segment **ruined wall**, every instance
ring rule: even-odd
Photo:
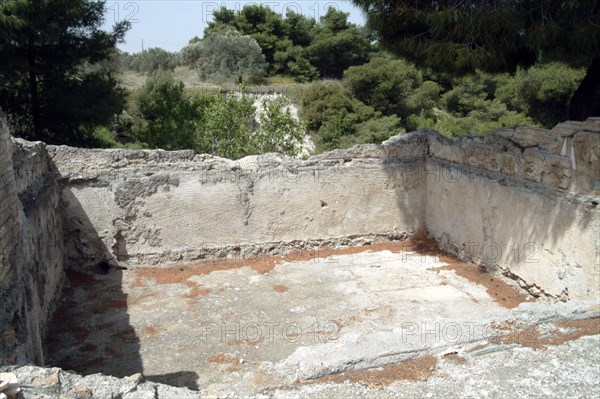
[[[58,174],[52,170],[50,161],[43,145],[16,140],[11,140],[4,116],[0,115],[0,288],[0,331],[2,338],[0,349],[0,364],[33,361],[40,365],[44,363],[42,343],[46,332],[46,326],[61,286],[63,274],[63,255],[62,218]]]
[[[424,160],[426,145],[414,135],[405,135],[402,144],[360,147],[359,152],[337,151],[305,161],[284,159],[272,154],[233,161],[187,152],[104,150],[83,150],[65,147],[48,147],[53,160],[66,182],[63,194],[68,219],[65,225],[68,239],[67,248],[71,268],[94,268],[100,261],[108,260],[130,266],[139,264],[162,265],[169,262],[230,256],[246,257],[265,251],[275,254],[294,248],[330,244],[362,243],[407,236],[424,226],[425,213],[423,197],[423,186],[418,175],[402,174],[404,164],[416,165]]]
[[[550,130],[526,128],[504,129],[485,136],[464,137],[453,141],[427,130],[396,136],[380,145],[365,145],[323,154],[304,161],[284,158],[271,154],[232,161],[186,151],[88,150],[48,146],[49,154],[64,179],[63,198],[66,205],[65,227],[68,264],[75,268],[96,268],[104,262],[125,265],[158,265],[204,258],[247,257],[263,252],[278,253],[295,248],[317,247],[321,245],[354,244],[407,237],[424,227],[444,249],[476,262],[500,269],[534,294],[556,298],[590,298],[598,295],[599,214],[598,197],[600,190],[600,119],[591,119],[586,122],[566,122]]]
[[[431,136],[426,196],[427,202],[426,225],[430,234],[438,239],[442,247],[481,264],[499,267],[505,274],[514,278],[533,294],[563,299],[572,298],[599,298],[600,209],[598,205],[600,189],[600,117],[583,122],[569,122],[558,125],[552,130],[526,128],[504,129],[482,137],[466,137],[453,141],[437,136]]]

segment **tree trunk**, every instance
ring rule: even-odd
[[[38,79],[36,70],[35,47],[34,40],[30,36],[28,46],[29,88],[31,111],[33,120],[34,138],[36,140],[43,140],[43,129],[41,119],[41,114],[38,83]]]
[[[591,116],[600,116],[600,56],[595,56],[588,68],[586,75],[570,100],[569,109],[569,119],[572,120],[582,121]]]

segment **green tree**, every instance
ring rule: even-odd
[[[93,125],[106,123],[121,110],[124,103],[124,92],[117,90],[117,82],[111,74],[104,70],[90,71],[87,67],[110,57],[118,41],[122,40],[129,26],[127,22],[116,24],[111,33],[101,29],[105,3],[101,1],[77,0],[1,0],[0,8],[0,104],[12,117],[16,124],[13,128],[16,133],[32,139],[79,145],[85,144],[85,135]]]
[[[245,78],[264,75],[267,65],[263,54],[260,47],[256,41],[249,36],[244,36],[234,31],[229,31],[224,33],[214,33],[203,39],[200,43],[199,53],[201,55],[198,61],[198,71],[202,79],[213,79],[219,81],[229,80],[233,77],[240,82]]]
[[[357,125],[355,135],[351,136],[346,136],[339,141],[342,148],[346,148],[358,144],[364,144],[369,143],[378,144],[386,140],[392,136],[405,132],[405,130],[402,126],[400,118],[394,115],[390,116],[384,116],[368,120]]]
[[[197,126],[195,137],[195,151],[199,153],[208,153],[232,159],[238,159],[251,154],[256,154],[256,146],[250,139],[253,123],[254,111],[253,102],[250,97],[225,96],[218,94],[214,95],[203,96],[205,106],[203,110],[201,122]]]
[[[515,76],[496,90],[497,97],[512,109],[527,114],[535,121],[545,127],[549,128],[564,120],[568,119],[568,107],[569,101],[584,76],[585,70],[573,68],[561,63],[548,63],[534,66],[526,70],[522,69],[517,70]]]
[[[343,72],[348,66],[361,64],[367,61],[373,49],[371,37],[366,30],[348,22],[348,14],[330,8],[317,25],[316,20],[288,10],[285,19],[265,5],[247,5],[237,13],[224,7],[213,13],[213,19],[205,30],[205,36],[234,29],[242,34],[251,36],[260,46],[267,61],[269,74],[279,73],[294,76],[299,81],[308,81],[315,78],[315,70],[321,76],[341,78]]]
[[[311,64],[318,68],[322,77],[326,77],[341,78],[344,71],[350,66],[362,64],[368,61],[372,48],[369,38],[365,30],[360,28],[354,24],[347,22],[348,14],[334,9],[330,7],[327,12],[321,19],[321,23],[315,30],[314,37],[311,43],[306,49],[306,54]]]
[[[303,93],[301,100],[302,115],[308,127],[314,134],[316,150],[320,152],[339,148],[351,142],[351,137],[355,136],[357,125],[374,118],[382,116],[371,107],[366,105],[354,97],[348,89],[337,83],[316,83]]]
[[[231,28],[236,29],[235,20],[236,15],[234,11],[227,9],[224,5],[218,10],[214,11],[212,14],[213,20],[209,22],[207,27],[204,32],[204,37],[211,33],[221,33],[224,31],[231,30]]]
[[[283,31],[286,37],[290,39],[293,45],[298,46],[305,47],[311,44],[314,29],[316,25],[315,20],[304,16],[291,10],[287,10],[286,17],[283,21]]]
[[[394,60],[378,57],[363,65],[351,67],[345,72],[343,82],[352,92],[361,101],[386,115],[396,115],[405,120],[411,115],[423,111],[429,112],[438,101],[440,89],[435,82],[430,82],[423,88],[423,75],[417,68],[402,60]]]
[[[162,71],[149,77],[136,97],[137,107],[142,117],[134,127],[134,133],[138,140],[150,148],[159,148],[168,150],[189,149],[194,147],[196,126],[199,117],[198,110],[198,105],[194,99],[186,94],[183,82],[176,82],[172,74]]]
[[[232,30],[236,30],[243,35],[247,35],[253,38],[259,45],[269,66],[273,64],[276,51],[285,49],[286,44],[281,42],[285,40],[283,21],[280,14],[276,13],[268,6],[257,4],[244,5],[243,9],[236,13],[223,7],[213,13],[213,21],[209,22],[208,26],[204,32],[205,36],[215,33],[222,33]]]
[[[200,153],[208,153],[232,159],[238,159],[248,155],[277,152],[292,156],[297,155],[300,151],[304,133],[303,124],[295,120],[286,109],[286,104],[284,99],[263,100],[258,111],[254,106],[254,97],[216,94],[199,97],[204,105],[202,113],[201,122],[197,124],[195,150]]]
[[[176,63],[175,55],[161,48],[150,48],[138,54],[139,60],[138,72],[146,74],[153,73],[159,71],[170,71],[174,70]]]
[[[169,52],[161,48],[150,48],[150,49],[134,54],[123,53],[121,56],[121,62],[124,68],[125,69],[132,70],[142,74],[151,74],[158,71],[172,71],[177,65],[179,60],[177,55]]]
[[[252,135],[252,140],[257,142],[257,153],[277,152],[289,155],[297,155],[301,150],[301,146],[304,135],[304,124],[293,118],[288,107],[289,102],[283,97],[272,99],[264,99],[261,103],[261,109],[258,114],[259,130]]]
[[[366,12],[368,26],[378,33],[380,42],[383,47],[418,64],[435,70],[459,73],[471,73],[478,69],[492,72],[515,71],[518,66],[528,67],[539,61],[561,60],[575,66],[588,65],[587,74],[570,100],[569,118],[579,120],[591,115],[600,115],[600,8],[596,0],[561,1],[557,0],[466,1],[352,0]]]
[[[186,66],[196,68],[201,57],[201,40],[191,43],[182,48],[178,54],[178,64]]]
[[[309,62],[305,54],[305,49],[299,46],[288,46],[285,51],[276,51],[274,58],[274,66],[276,71],[280,73],[292,76],[299,82],[308,82],[316,79],[320,76],[318,69]]]
[[[266,61],[269,65],[273,63],[275,52],[282,47],[280,42],[284,39],[283,22],[280,14],[277,13],[267,6],[256,4],[251,4],[243,7],[237,16],[235,25],[238,31],[243,34],[251,36],[258,44],[262,50]]]

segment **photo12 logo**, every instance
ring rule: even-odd
[[[106,12],[107,20],[111,19],[115,24],[123,21],[127,21],[132,24],[140,22],[137,18],[140,9],[139,2],[129,2],[111,2],[106,4]]]

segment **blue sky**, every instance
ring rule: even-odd
[[[289,1],[222,1],[180,0],[150,0],[116,1],[107,0],[104,29],[110,29],[116,21],[127,19],[132,23],[132,27],[128,32],[125,39],[126,43],[120,44],[119,48],[130,53],[141,51],[143,39],[144,48],[161,47],[169,51],[177,51],[187,44],[188,40],[194,36],[201,36],[204,29],[211,18],[212,11],[219,8],[223,5],[230,9],[239,10],[246,4],[263,4],[284,15],[288,8],[307,16],[317,19],[325,13],[329,7],[334,7],[340,10],[350,13],[349,21],[359,24],[364,24],[364,18],[360,10],[347,0],[323,1],[310,0],[306,1],[299,0]]]

